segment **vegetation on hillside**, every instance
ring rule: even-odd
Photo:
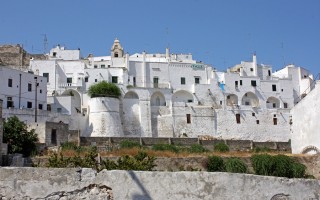
[[[109,83],[105,81],[103,81],[96,84],[90,86],[88,90],[88,94],[91,98],[98,97],[117,97],[121,96],[121,92],[119,88],[116,84],[112,83]]]
[[[36,133],[34,129],[33,129],[29,131],[27,129],[27,125],[23,122],[18,119],[18,117],[14,116],[13,116],[4,121],[4,127],[3,142],[8,144],[8,153],[11,154],[15,153],[19,153],[23,154],[23,156],[27,157],[31,155],[36,153],[37,149],[36,144],[38,142],[38,138]]]

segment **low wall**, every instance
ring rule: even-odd
[[[221,142],[226,143],[232,151],[249,151],[256,147],[266,147],[271,149],[280,151],[291,152],[291,146],[290,142],[257,142],[250,140],[221,140],[217,139],[207,140],[203,140],[199,138],[165,138],[137,137],[81,137],[80,142],[81,146],[88,146],[92,145],[97,146],[101,146],[118,145],[121,141],[128,140],[138,142],[143,145],[147,146],[151,146],[157,144],[173,144],[177,145],[190,146],[193,144],[200,144],[210,150],[214,150],[213,149],[214,144]]]
[[[244,174],[219,173],[199,172],[152,172],[130,171],[109,171],[105,170],[98,173],[90,169],[69,169],[25,168],[0,168],[0,198],[5,199],[90,199],[130,199],[135,200],[142,199],[147,200],[168,199],[172,200],[179,199],[207,200],[218,199],[231,199],[235,200],[240,199],[250,200],[263,199],[269,200],[284,199],[296,200],[305,199],[318,199],[320,194],[320,180],[293,179],[259,176]]]

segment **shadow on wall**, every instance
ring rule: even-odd
[[[137,177],[134,171],[128,171],[129,174],[132,179],[137,185],[141,190],[142,194],[133,194],[132,196],[132,200],[152,200],[152,199],[149,194],[149,193],[138,178]]]

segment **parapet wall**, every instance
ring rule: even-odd
[[[216,199],[242,199],[249,200],[264,199],[268,200],[283,199],[297,200],[306,199],[318,199],[320,192],[320,181],[316,180],[296,179],[258,176],[246,174],[216,173],[204,172],[152,172],[130,171],[110,171],[104,170],[99,173],[91,169],[81,169],[25,168],[0,168],[0,197],[3,199],[112,199],[131,199],[135,200],[142,199],[147,200],[168,199],[172,200],[179,199],[207,200]]]

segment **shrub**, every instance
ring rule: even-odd
[[[292,178],[293,176],[293,171],[292,166],[294,162],[293,159],[288,156],[284,155],[277,155],[275,156],[274,157],[274,171],[273,175],[276,176],[281,177],[285,177]]]
[[[300,163],[294,162],[292,166],[293,173],[293,177],[296,178],[305,178],[307,177],[305,171],[306,170],[306,166]]]
[[[230,158],[226,161],[225,166],[227,172],[236,173],[246,173],[247,171],[247,166],[243,161],[238,158]]]
[[[252,150],[256,153],[263,152],[269,152],[272,150],[268,147],[262,146],[264,147],[256,147]]]
[[[228,152],[229,150],[229,146],[226,144],[222,142],[220,142],[214,145],[214,151],[221,152]]]
[[[271,176],[273,172],[274,168],[274,160],[272,156],[267,154],[255,154],[257,155],[253,155],[251,158],[252,165],[256,175],[262,175]]]
[[[109,83],[105,81],[103,81],[96,84],[90,86],[88,90],[88,94],[91,98],[98,97],[117,97],[121,96],[121,92],[118,86],[113,83]]]
[[[121,157],[116,161],[118,162],[111,161],[108,159],[102,161],[102,168],[104,168],[110,170],[118,169],[119,170],[132,170],[147,171],[151,171],[154,166],[155,157],[148,156],[146,152],[142,151],[139,151],[137,155],[133,156],[125,155]]]
[[[120,142],[120,148],[125,148],[130,149],[136,147],[137,147],[141,148],[142,146],[141,147],[140,143],[133,141],[128,140],[124,140]]]
[[[208,159],[207,168],[209,172],[220,172],[225,171],[225,165],[223,159],[219,156],[208,156]]]
[[[177,146],[170,144],[156,144],[152,146],[152,149],[156,151],[170,151],[176,153],[180,152],[179,151],[179,148]]]
[[[206,148],[199,144],[195,144],[191,145],[191,147],[187,150],[191,153],[201,153],[209,151],[206,149]]]

